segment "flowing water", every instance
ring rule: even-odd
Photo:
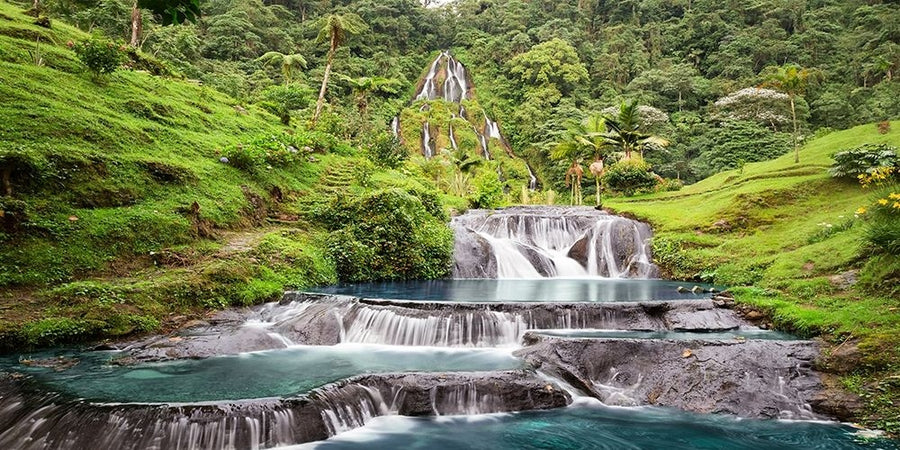
[[[745,420],[736,419],[728,416],[690,414],[663,408],[614,408],[595,405],[579,405],[560,410],[470,417],[461,416],[436,418],[384,417],[375,419],[368,425],[322,442],[286,448],[335,450],[344,449],[491,449],[540,449],[567,450],[586,449],[635,450],[702,449],[706,450],[811,449],[898,449],[897,444],[889,441],[867,438],[858,429],[836,423]]]
[[[588,208],[516,207],[497,211],[475,210],[454,218],[451,223],[456,235],[454,278],[533,278],[550,277],[654,278],[659,271],[651,261],[649,242],[651,229],[644,223]]]
[[[694,284],[659,280],[607,279],[568,279],[564,278],[544,279],[534,278],[530,279],[474,279],[342,284],[312,289],[314,292],[372,298],[444,302],[508,303],[513,302],[628,302],[701,299],[711,296],[706,291],[714,287],[703,284]],[[687,289],[699,286],[695,293]],[[679,292],[678,287],[684,287],[683,292]]]
[[[383,345],[350,343],[331,346],[295,346],[287,349],[199,359],[182,360],[121,366],[108,363],[118,356],[118,352],[61,352],[28,356],[35,359],[66,357],[80,361],[73,368],[63,371],[24,365],[14,358],[3,361],[0,369],[30,374],[49,389],[95,402],[112,403],[182,403],[297,396],[336,381],[362,374],[408,372],[466,372],[519,369],[525,364],[508,350],[435,348],[427,347],[405,348]]]

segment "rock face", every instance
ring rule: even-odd
[[[591,276],[617,278],[655,278],[659,270],[652,264],[648,244],[651,233],[649,225],[589,208],[525,207],[513,207],[495,211],[472,210],[461,216],[454,218],[451,224],[455,231],[454,278],[520,278],[566,276]]]
[[[292,344],[315,345],[331,345],[343,342],[416,346],[483,347],[519,345],[526,330],[583,328],[643,331],[723,331],[737,328],[744,323],[729,309],[717,308],[712,300],[683,300],[666,302],[574,303],[449,303],[373,300],[342,296],[295,293],[287,293],[282,304],[271,304],[243,312],[243,322],[231,320],[192,328],[170,336],[156,337],[131,344],[120,364],[186,358],[200,358],[217,355],[283,348]]]
[[[531,364],[568,382],[586,394],[596,397],[607,404],[628,406],[645,405],[668,406],[701,413],[728,413],[746,417],[809,419],[816,417],[807,405],[823,390],[820,378],[811,366],[818,353],[816,344],[806,341],[684,341],[617,339],[562,339],[533,336],[533,345],[516,352]]]
[[[7,378],[0,380],[0,441],[0,448],[28,450],[54,448],[121,450],[156,448],[195,448],[199,449],[264,448],[322,440],[341,431],[360,426],[373,417],[386,414],[429,415],[502,412],[553,408],[567,405],[572,400],[563,390],[532,374],[521,371],[504,372],[436,374],[393,374],[360,376],[321,388],[304,397],[288,399],[269,399],[199,405],[95,405],[53,394],[40,393],[39,388],[28,380]]]

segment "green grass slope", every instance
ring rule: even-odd
[[[711,281],[732,287],[737,301],[767,312],[775,326],[807,336],[821,335],[834,346],[831,357],[822,362],[823,369],[839,373],[845,385],[861,394],[868,402],[868,422],[896,432],[900,427],[900,300],[896,296],[900,279],[900,255],[874,255],[863,239],[866,216],[855,216],[858,208],[872,205],[874,195],[853,180],[832,179],[826,172],[836,151],[866,143],[888,143],[900,147],[900,122],[894,122],[890,133],[881,135],[873,124],[830,134],[810,142],[801,149],[799,165],[794,163],[792,154],[719,174],[675,192],[628,199],[611,199],[607,205],[618,211],[631,213],[652,223],[656,234],[653,244],[655,256],[670,276],[681,279]],[[840,275],[859,280],[854,286],[844,282]]]
[[[136,70],[119,70],[101,84],[94,83],[66,42],[86,40],[89,36],[56,20],[49,29],[34,24],[18,7],[0,1],[0,174],[7,172],[13,194],[0,191],[0,348],[49,345],[158,330],[199,318],[211,308],[251,304],[279,298],[283,289],[336,282],[336,265],[326,257],[330,229],[315,222],[335,197],[352,198],[392,187],[429,191],[414,176],[373,166],[365,152],[329,134],[300,126],[286,127],[268,113],[193,82],[163,77]],[[278,157],[265,156],[262,164],[241,167],[236,156],[262,139],[277,141]],[[286,144],[298,150],[291,154]]]

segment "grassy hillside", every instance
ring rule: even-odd
[[[861,207],[870,207],[875,199],[872,191],[861,188],[855,180],[832,179],[826,172],[834,152],[865,143],[888,143],[900,147],[900,122],[894,122],[890,133],[881,135],[872,124],[826,135],[802,147],[799,164],[794,163],[792,154],[716,175],[679,191],[629,199],[616,199],[608,202],[613,209],[633,214],[651,222],[656,234],[654,241],[655,257],[674,278],[710,281],[733,287],[737,301],[766,311],[776,326],[808,336],[821,335],[833,346],[831,358],[823,362],[823,369],[840,373],[844,384],[868,400],[870,419],[875,425],[896,431],[900,423],[900,289],[900,255],[879,254],[867,246],[863,238],[866,216],[854,214]]]
[[[411,209],[407,218],[417,224],[440,219],[444,213],[429,206],[436,200],[430,186],[409,173],[376,167],[366,152],[323,130],[283,126],[275,116],[196,83],[136,70],[119,70],[99,84],[93,81],[66,42],[87,40],[90,36],[54,20],[50,29],[36,25],[15,6],[0,1],[0,173],[7,172],[12,193],[0,192],[0,347],[66,343],[82,339],[112,337],[170,327],[201,316],[210,308],[251,304],[278,298],[283,289],[336,282],[339,269],[327,252],[343,245],[351,248],[367,234],[350,229],[334,236],[345,224],[333,218],[340,212],[351,223],[363,205],[383,203]],[[131,66],[154,68],[156,63],[142,55],[132,55]],[[443,246],[447,233],[431,230]],[[378,197],[378,191],[390,188],[403,190]],[[423,258],[421,264],[434,264],[434,259]],[[343,204],[343,212],[330,207]],[[390,249],[400,256],[404,249]]]

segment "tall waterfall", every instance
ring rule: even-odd
[[[557,277],[652,278],[657,276],[658,270],[652,263],[649,249],[650,227],[643,223],[588,208],[517,207],[496,211],[474,210],[453,219],[452,224],[456,234],[454,278],[524,278]]]

